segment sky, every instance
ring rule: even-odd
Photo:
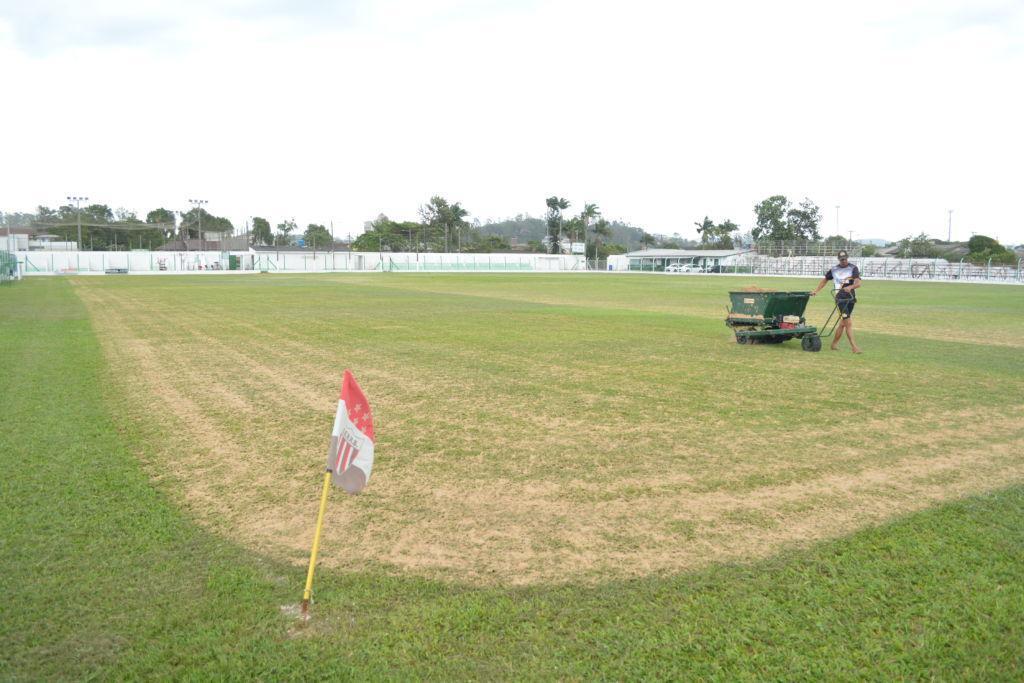
[[[378,214],[409,221],[433,194],[461,203],[480,222],[522,214],[543,215],[546,196],[565,196],[576,210],[595,202],[604,214],[658,234],[696,237],[694,222],[730,219],[749,231],[757,201],[782,193],[795,203],[807,196],[823,208],[822,233],[894,240],[922,232],[945,239],[952,209],[952,237],[963,240],[978,232],[1013,244],[1024,242],[1024,0],[721,1],[713,3],[577,0],[352,0],[326,3],[309,0],[101,0],[86,2],[0,0],[0,210],[23,211],[66,203],[68,194],[140,213],[159,207],[187,210],[189,198],[206,199],[208,210],[243,227],[251,215],[333,225],[336,235],[357,234]]]

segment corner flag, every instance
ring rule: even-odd
[[[351,494],[357,494],[366,486],[372,470],[375,438],[372,413],[367,399],[350,371],[346,370],[344,376],[327,457],[327,469],[331,471],[333,483]]]
[[[301,616],[308,620],[313,580],[327,500],[331,482],[340,487],[350,494],[359,494],[365,487],[371,474],[374,458],[374,446],[375,436],[372,412],[364,394],[350,371],[345,370],[328,450],[320,503],[301,608]]]

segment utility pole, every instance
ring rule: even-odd
[[[204,246],[201,222],[201,218],[203,210],[201,207],[209,202],[203,199],[188,199],[189,203],[197,210],[198,227],[200,243],[200,251],[204,251]]]
[[[948,235],[947,242],[951,242],[951,223],[952,219],[953,209],[948,209]]]
[[[80,201],[88,201],[89,197],[79,196],[66,196],[67,200],[74,202],[76,207],[77,237],[77,241],[76,245],[78,250],[81,251],[82,237],[80,209]]]

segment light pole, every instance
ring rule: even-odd
[[[202,206],[209,203],[208,201],[203,199],[188,199],[189,203],[197,210],[198,226],[200,245],[200,251],[204,251],[203,234],[202,236],[201,216],[203,211]]]
[[[89,197],[79,196],[66,196],[67,200],[74,202],[76,207],[77,237],[77,250],[81,251],[82,237],[80,214],[80,201],[88,201]]]
[[[948,209],[948,233],[947,242],[951,242],[951,223],[952,219],[953,209]]]

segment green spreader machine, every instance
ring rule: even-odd
[[[804,351],[819,352],[822,345],[821,338],[830,336],[836,325],[827,333],[820,335],[817,328],[806,324],[804,313],[810,297],[810,292],[752,291],[734,291],[730,293],[731,304],[725,323],[734,331],[737,344],[780,343],[793,338],[801,339],[801,345]],[[832,315],[824,326],[829,327]]]

